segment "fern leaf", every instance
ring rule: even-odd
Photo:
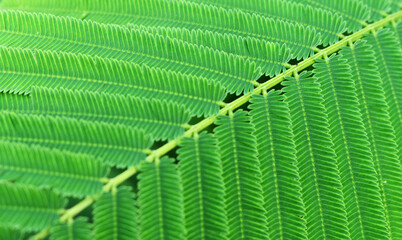
[[[399,39],[399,45],[401,49],[402,47],[402,21],[398,21],[397,23],[393,22],[392,26],[394,33],[397,38],[398,41]]]
[[[348,224],[351,239],[366,239],[370,238],[379,239],[388,239],[387,225],[385,219],[384,209],[379,192],[378,183],[370,149],[370,144],[364,126],[362,117],[360,113],[358,98],[355,84],[352,80],[352,73],[350,68],[346,61],[338,56],[334,55],[324,60],[318,60],[314,67],[315,81],[320,84],[324,101],[324,106],[328,115],[330,131],[334,144],[334,149],[337,156],[337,160],[343,190],[343,194],[345,201]]]
[[[53,226],[52,225],[51,231],[50,240],[91,240],[92,238],[91,225],[88,223],[87,218],[83,217],[79,217],[78,219],[72,220],[67,223],[59,223]]]
[[[402,198],[400,194],[402,191],[402,171],[400,162],[397,155],[397,146],[395,139],[394,131],[392,127],[384,92],[380,76],[378,73],[376,58],[373,50],[373,46],[364,41],[358,41],[352,48],[348,47],[341,50],[341,53],[351,66],[352,72],[352,78],[355,82],[364,124],[371,144],[371,151],[373,154],[373,161],[377,173],[381,196],[385,209],[385,213],[388,226],[388,230],[392,239],[402,238],[402,222],[400,217],[402,213],[402,206],[398,203],[402,202]]]
[[[2,11],[0,15],[0,39],[3,46],[69,52],[94,55],[101,57],[127,61],[154,66],[196,76],[201,76],[221,83],[231,92],[250,92],[253,88],[253,83],[259,78],[261,74],[255,63],[227,53],[206,47],[192,44],[158,35],[153,35],[143,31],[139,31],[115,25],[107,25],[76,19],[41,14],[10,11]],[[14,41],[15,37],[19,37],[20,41]],[[108,36],[107,40],[102,36]],[[300,29],[300,34],[304,34]]]
[[[117,189],[112,189],[112,192],[104,193],[95,203],[93,212],[94,218],[94,239],[101,240],[107,240],[105,239],[116,240],[137,239],[137,222],[136,220],[137,210],[135,206],[134,195],[132,192],[130,187],[121,187]]]
[[[362,25],[362,22],[366,21],[369,17],[370,12],[367,6],[359,0],[300,0],[291,0],[291,1],[304,4],[310,5],[311,7],[323,9],[335,14],[342,16],[346,22],[346,26],[349,32],[355,32],[361,29]]]
[[[148,27],[141,25],[130,24],[129,28],[137,29],[156,34],[182,40],[187,42],[205,46],[224,51],[248,60],[256,62],[257,66],[261,68],[263,73],[267,76],[273,76],[278,74],[285,69],[285,65],[291,58],[291,53],[289,49],[283,45],[253,38],[248,37],[246,38],[231,34],[222,34],[217,32],[205,31],[199,29],[191,30],[184,28],[158,27]]]
[[[398,40],[389,29],[382,29],[375,33],[366,36],[365,39],[373,48],[376,58],[377,65],[382,81],[382,85],[385,92],[385,97],[389,110],[390,119],[395,133],[399,159],[402,164],[402,89],[402,83],[401,79],[402,73],[402,52],[400,47],[398,47]]]
[[[263,205],[263,201],[261,183],[261,173],[259,170],[259,162],[257,157],[256,140],[253,134],[254,130],[253,126],[249,121],[250,119],[245,112],[240,110],[229,116],[220,116],[216,123],[219,126],[214,129],[217,139],[223,167],[223,178],[225,189],[225,201],[228,220],[228,239],[267,239],[267,225]]]
[[[140,65],[93,57],[86,55],[76,55],[72,54],[26,50],[0,47],[0,66],[3,70],[0,74],[0,91],[22,94],[29,94],[32,86],[47,87],[60,87],[68,89],[84,89],[90,91],[100,91],[110,93],[127,94],[143,98],[151,99],[156,98],[162,100],[173,101],[186,106],[196,115],[211,115],[219,111],[219,102],[223,100],[226,94],[219,84],[212,83],[204,78],[194,77]]]
[[[139,181],[138,185],[139,191],[138,203],[139,207],[140,224],[140,238],[144,240],[176,240],[185,239],[184,221],[182,193],[179,176],[173,159],[165,157],[156,163],[147,163],[141,168],[141,172],[138,176]]]
[[[95,194],[100,192],[103,186],[102,178],[106,177],[109,171],[100,161],[89,156],[85,155],[72,154],[68,152],[63,152],[56,150],[51,150],[44,148],[35,146],[31,147],[27,145],[8,142],[0,142],[0,179],[11,180],[30,185],[41,187],[52,187],[62,195],[80,197]]]
[[[338,34],[342,33],[345,29],[345,23],[341,17],[326,11],[308,6],[282,0],[267,0],[263,1],[259,0],[251,0],[247,1],[237,0],[191,0],[191,1],[214,5],[226,8],[228,9],[233,8],[239,9],[250,14],[258,14],[267,17],[277,19],[294,24],[299,24],[305,27],[314,29],[320,35],[323,46],[334,43],[339,40]]]
[[[288,77],[284,84],[285,100],[288,104],[290,111],[292,125],[296,147],[296,156],[302,190],[302,197],[306,210],[306,218],[308,239],[349,239],[344,201],[343,196],[341,191],[342,187],[339,177],[339,173],[336,162],[336,156],[333,148],[333,143],[329,134],[329,126],[318,84],[314,82],[309,73],[303,72],[300,76]]]
[[[0,225],[0,239],[5,240],[9,240],[7,239],[14,240],[23,240],[24,238],[23,239],[24,234],[22,234],[20,230],[8,227],[7,227]]]
[[[396,12],[400,10],[400,6],[402,5],[402,1],[400,0],[390,0],[391,7],[391,11],[392,13]]]
[[[90,19],[99,22],[107,23],[124,24],[132,23],[147,26],[184,27],[190,29],[197,29],[208,30],[213,32],[228,33],[234,34],[245,37],[255,37],[264,40],[278,42],[282,44],[286,43],[288,47],[294,49],[294,52],[298,59],[307,57],[313,53],[313,48],[319,44],[319,36],[316,36],[315,30],[305,27],[267,18],[257,15],[251,15],[241,11],[234,9],[227,10],[222,8],[180,0],[152,0],[144,1],[142,0],[116,1],[111,4],[107,0],[101,1],[87,0],[84,2],[80,0],[67,1],[40,0],[20,1],[17,4],[4,2],[3,7],[7,7],[17,9],[29,10],[33,8],[43,10],[49,13],[53,12],[52,9],[62,9],[67,10],[65,14],[57,10],[58,14],[68,15],[72,11],[86,12],[85,19]]]
[[[57,221],[59,217],[59,211],[66,205],[66,201],[61,197],[52,191],[45,189],[41,189],[24,185],[0,182],[0,224],[7,227],[17,228],[26,231],[37,231],[42,230]]]
[[[305,214],[303,203],[301,199],[301,188],[295,160],[295,147],[290,126],[290,122],[289,109],[284,101],[280,91],[270,91],[269,93],[253,96],[250,107],[251,123],[255,125],[256,129],[255,133],[257,142],[257,147],[262,175],[262,186],[264,198],[264,205],[267,215],[268,230],[270,239],[306,239],[306,224],[304,220]]]
[[[157,99],[150,100],[129,96],[76,90],[60,89],[52,89],[40,87],[32,87],[31,93],[31,97],[23,96],[12,94],[0,94],[0,109],[17,113],[36,115],[40,114],[69,117],[82,119],[90,121],[95,121],[118,124],[122,124],[141,129],[157,140],[174,139],[184,133],[184,126],[190,119],[190,114],[184,106],[170,102],[157,100]]]
[[[143,132],[139,130],[121,125],[115,125],[103,123],[94,123],[85,121],[59,117],[43,116],[20,115],[5,112],[0,114],[0,124],[2,127],[0,130],[0,139],[9,141],[29,144],[33,144],[75,152],[88,154],[100,157],[102,161],[112,166],[123,167],[131,166],[140,164],[146,158],[146,150],[151,146],[152,142],[150,138]]]
[[[227,230],[224,200],[224,189],[222,177],[222,170],[219,153],[215,138],[211,134],[202,133],[192,138],[184,138],[180,145],[178,152],[179,166],[179,171],[182,179],[185,221],[187,233],[187,239],[226,239]]]
[[[382,19],[383,18],[382,13],[388,12],[390,9],[390,0],[359,0],[362,2],[367,5],[369,10],[370,10],[370,18],[368,18],[372,21],[378,21]]]

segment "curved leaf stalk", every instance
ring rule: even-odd
[[[314,64],[318,58],[320,59],[337,51],[342,47],[354,42],[362,38],[373,30],[377,30],[394,21],[396,21],[402,18],[402,11],[390,15],[379,21],[369,25],[357,32],[344,38],[338,42],[318,52],[313,56],[293,66],[286,71],[264,83],[259,86],[252,91],[223,106],[219,112],[219,115],[228,115],[228,113],[240,107],[251,99],[253,95],[260,95],[266,90],[270,89],[283,81],[288,76],[292,76],[295,72],[299,72]],[[169,142],[157,149],[152,151],[147,157],[145,162],[152,162],[164,155],[176,147],[181,141],[183,137],[190,137],[211,125],[214,124],[217,119],[217,115],[206,118],[195,125],[194,125],[181,136]],[[64,222],[77,215],[86,208],[91,205],[94,201],[100,197],[100,194],[97,195],[89,196],[71,208],[64,211],[59,219]],[[139,167],[133,166],[108,181],[103,188],[103,192],[109,192],[114,187],[118,186],[139,171]],[[48,235],[41,232],[36,235],[42,237],[33,239],[42,239]],[[44,231],[49,231],[45,229]]]

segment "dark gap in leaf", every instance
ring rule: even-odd
[[[304,71],[310,71],[314,70],[314,68],[312,64],[311,66],[310,66],[303,70]]]
[[[328,48],[328,45],[324,46],[325,45],[321,44],[316,47],[321,50],[322,50],[326,48],[327,46]]]
[[[159,141],[154,141],[154,143],[152,147],[151,146],[151,150],[153,150],[157,149],[162,146],[166,144],[167,143],[169,142],[167,140],[161,141],[163,140],[157,140]]]
[[[248,102],[239,107],[238,109],[240,109],[248,112],[248,107],[250,104],[249,100]]]
[[[190,119],[189,123],[190,125],[194,125],[198,123],[204,119],[206,118],[202,116],[200,117],[194,116]]]
[[[261,84],[266,82],[270,80],[271,78],[271,77],[263,75],[256,81]]]
[[[201,132],[204,132],[213,133],[213,131],[216,126],[215,124],[211,124],[211,125],[206,128],[206,129]]]
[[[177,162],[177,158],[178,154],[176,152],[179,147],[178,146],[176,147],[171,150],[166,154],[165,155],[165,156],[169,156],[168,157],[176,159],[176,164]]]
[[[288,63],[292,65],[296,65],[302,61],[303,60],[297,60],[296,58],[292,58],[294,59],[291,59]]]
[[[259,80],[257,81],[262,84],[271,80],[274,77],[269,77],[264,75],[262,76],[261,76]],[[278,84],[273,87],[270,89],[280,90],[282,88],[281,84]],[[248,105],[250,104],[246,104],[246,108]],[[269,88],[268,91],[270,90]],[[242,109],[244,109],[243,107]]]
[[[110,178],[112,178],[118,175],[124,171],[126,169],[119,169],[115,167],[111,167],[110,170],[110,172],[108,176]]]
[[[342,33],[344,36],[348,36],[354,34],[351,32],[346,32]]]
[[[238,95],[238,96],[234,93],[228,93],[225,99],[224,100],[225,103],[229,103],[236,99],[241,97],[243,94]]]
[[[122,185],[127,186],[133,187],[131,188],[134,190],[132,190],[135,194],[137,196],[138,189],[137,185],[138,187],[138,180],[137,178],[138,174],[136,174],[132,176],[120,185],[124,186]]]

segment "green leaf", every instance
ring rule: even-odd
[[[83,89],[91,91],[99,91],[109,93],[127,94],[148,99],[155,99],[174,101],[180,104],[184,104],[196,115],[211,115],[219,111],[219,102],[223,100],[226,95],[220,84],[212,83],[206,79],[158,69],[132,63],[118,61],[85,55],[79,55],[62,53],[26,50],[0,47],[0,67],[4,70],[0,72],[0,91],[22,94],[29,94],[32,86],[46,87],[50,88],[59,87],[77,90]]]
[[[378,21],[382,19],[383,17],[382,13],[387,12],[389,12],[391,6],[389,5],[391,4],[390,0],[359,0],[362,2],[367,5],[369,10],[370,10],[370,18],[368,18],[372,21]]]
[[[86,217],[78,217],[77,219],[73,220],[71,220],[67,223],[60,223],[53,225],[50,231],[51,231],[50,240],[90,240],[92,239],[91,224],[89,224]]]
[[[5,112],[0,114],[0,124],[2,127],[0,130],[0,139],[12,142],[17,142],[29,144],[35,144],[51,148],[56,148],[73,152],[89,154],[101,158],[103,162],[112,166],[123,167],[131,166],[140,164],[145,159],[147,150],[152,144],[151,139],[141,131],[127,126],[102,123],[98,123],[61,117],[40,116],[9,113]]]
[[[402,5],[402,0],[390,0],[391,8],[391,12],[394,13],[399,11],[400,9],[401,3]]]
[[[49,239],[49,233],[67,239],[179,239],[283,240],[288,239],[402,239],[402,123],[400,102],[401,83],[401,0],[68,0],[0,0],[0,239],[28,239]],[[1,189],[4,184],[33,190],[18,190],[18,196]],[[50,194],[63,203],[58,207],[48,204]],[[73,199],[66,207],[63,196]],[[112,171],[106,179],[110,167]]]
[[[111,192],[103,194],[95,203],[93,212],[94,218],[94,239],[99,240],[114,240],[137,239],[137,211],[134,199],[134,194],[130,187],[121,187],[119,188],[114,188]]]
[[[371,145],[371,151],[373,154],[373,160],[378,179],[378,183],[380,188],[380,194],[384,205],[386,220],[388,224],[388,231],[392,239],[402,238],[402,220],[401,222],[402,208],[399,202],[402,202],[402,170],[400,161],[398,157],[397,146],[395,139],[395,133],[393,129],[389,113],[389,108],[386,102],[385,93],[382,84],[378,69],[375,54],[373,50],[373,46],[364,41],[359,41],[352,47],[346,47],[341,50],[341,53],[348,62],[352,70],[352,78],[355,82],[363,120]]]
[[[255,129],[250,122],[246,112],[240,110],[235,113],[228,116],[220,116],[215,124],[219,125],[214,130],[216,136],[218,140],[218,145],[221,156],[223,171],[223,178],[225,189],[225,200],[228,223],[228,231],[229,229],[228,239],[268,239],[267,226],[264,207],[263,209],[263,200],[261,184],[261,173],[259,169],[259,161],[257,157],[256,140],[253,134]]]
[[[398,21],[397,23],[393,23],[393,26],[394,30],[393,28],[396,38],[397,36],[397,40],[399,40],[399,45],[402,49],[402,21]]]
[[[224,187],[222,177],[222,169],[218,147],[216,145],[216,139],[210,134],[204,132],[192,138],[184,138],[180,145],[178,152],[179,170],[182,181],[183,191],[185,221],[187,232],[187,239],[226,239],[227,231],[225,206],[224,201]]]
[[[182,27],[190,29],[199,29],[214,32],[235,34],[239,36],[248,37],[254,37],[263,40],[285,44],[293,50],[294,54],[298,59],[307,57],[314,53],[313,48],[319,44],[319,38],[314,29],[277,20],[267,18],[257,15],[253,15],[234,9],[228,10],[209,5],[198,4],[187,1],[177,0],[147,0],[149,1],[138,0],[118,1],[111,4],[107,1],[81,0],[60,1],[38,0],[25,0],[14,3],[9,1],[2,4],[2,7],[32,11],[44,11],[48,13],[54,13],[66,16],[70,15],[75,16],[85,15],[85,19],[90,19],[95,21],[104,23],[125,24],[132,23],[147,26]]]
[[[295,154],[295,146],[291,129],[291,125],[288,106],[283,100],[284,98],[280,91],[273,90],[262,95],[256,95],[252,97],[250,107],[251,122],[256,128],[255,134],[257,142],[257,147],[262,177],[262,185],[264,200],[264,206],[266,212],[269,239],[306,239],[307,235],[306,232],[305,211],[301,197],[301,189]]]
[[[320,92],[319,85],[310,77],[311,73],[303,72],[300,76],[296,74],[296,77],[287,77],[287,81],[283,82],[284,87],[285,99],[289,107],[296,148],[296,156],[302,190],[302,197],[306,211],[306,218],[308,239],[323,239],[327,238],[336,239],[348,239],[349,235],[346,216],[344,199],[342,193],[342,186],[339,177],[340,173],[337,167],[336,158],[330,134],[328,121],[323,104],[323,98]]]
[[[21,240],[25,239],[22,237],[24,236],[20,230],[7,227],[0,225],[0,239],[8,240],[6,239],[15,240]]]
[[[0,109],[17,113],[36,115],[44,115],[59,116],[75,118],[91,121],[96,121],[117,124],[123,124],[140,129],[149,134],[156,140],[173,139],[184,134],[184,126],[190,119],[190,114],[184,106],[172,102],[162,101],[156,99],[150,100],[140,98],[132,96],[92,92],[79,90],[71,90],[62,88],[58,89],[52,89],[40,87],[32,87],[31,93],[31,97],[11,94],[0,94]]]
[[[349,231],[352,239],[366,239],[370,238],[381,239],[388,239],[387,225],[385,219],[384,207],[379,194],[378,182],[370,149],[370,145],[359,107],[358,96],[357,96],[355,83],[352,79],[352,72],[346,61],[339,56],[334,55],[324,60],[318,60],[314,67],[314,79],[320,86],[324,100],[324,106],[328,115],[328,119],[330,127],[330,133],[335,144],[334,149],[337,156],[337,162],[340,174],[343,194],[345,201]]]
[[[213,49],[184,42],[159,35],[154,35],[147,32],[130,29],[122,26],[101,24],[89,21],[82,21],[77,19],[41,14],[16,11],[1,11],[0,16],[0,39],[3,46],[46,50],[94,55],[103,58],[109,58],[143,64],[195,76],[201,76],[216,82],[222,83],[229,92],[239,94],[243,91],[248,92],[252,90],[254,82],[261,76],[261,70],[256,67],[255,63],[233,55]],[[300,35],[305,33],[299,28]],[[18,36],[19,41],[12,40]],[[102,36],[108,36],[107,40]],[[107,72],[107,68],[102,70]]]
[[[219,6],[228,9],[236,8],[248,13],[261,15],[265,17],[277,19],[290,23],[313,29],[320,34],[320,38],[324,46],[334,43],[339,40],[338,34],[342,33],[345,29],[345,23],[341,17],[324,10],[292,2],[281,0],[250,0],[246,1],[242,0],[191,0],[191,1]]]
[[[65,200],[54,192],[50,190],[33,187],[12,183],[0,182],[0,225],[21,229],[25,231],[39,231],[53,224],[60,217],[59,212],[66,204]]]
[[[168,37],[181,40],[187,42],[205,46],[231,53],[236,56],[247,59],[251,61],[255,61],[257,66],[261,68],[262,72],[267,76],[273,76],[278,74],[285,69],[285,65],[291,58],[291,51],[284,45],[282,45],[255,38],[237,36],[233,34],[222,34],[217,32],[205,31],[198,29],[177,28],[156,26],[154,27],[146,27],[148,26],[130,24],[129,27],[135,29],[141,30]]]
[[[100,192],[103,186],[102,178],[106,177],[109,171],[99,160],[87,155],[75,154],[67,152],[62,152],[56,149],[52,150],[36,146],[30,146],[22,144],[0,141],[0,179],[7,180],[11,180],[30,185],[41,187],[52,187],[61,195],[81,197],[98,193]]]
[[[312,7],[321,9],[326,10],[332,13],[337,14],[344,18],[348,32],[356,32],[362,28],[362,22],[368,20],[370,15],[370,12],[367,6],[360,0],[329,0],[331,1],[325,0],[291,0],[291,1],[303,4],[309,5]]]
[[[398,40],[390,29],[382,29],[375,33],[368,35],[364,38],[373,48],[376,57],[376,61],[382,82],[381,81],[385,94],[385,99],[389,109],[389,114],[393,129],[395,132],[396,142],[398,146],[398,154],[401,164],[402,162],[402,89],[402,83],[401,79],[402,73],[402,52],[400,47],[398,47]]]
[[[140,238],[143,240],[178,240],[185,239],[185,235],[183,207],[182,190],[178,173],[174,164],[174,159],[165,157],[154,163],[145,163],[141,169],[141,172],[138,176],[139,181],[138,186],[139,191],[138,195],[138,199],[140,223]]]

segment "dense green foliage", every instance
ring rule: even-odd
[[[238,240],[315,239],[402,239],[402,21],[401,0],[63,0],[0,0],[0,239],[102,240],[139,239],[143,240],[218,239]]]

